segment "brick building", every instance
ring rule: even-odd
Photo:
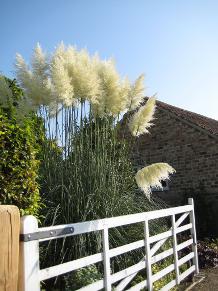
[[[176,169],[176,173],[172,176],[170,181],[164,184],[164,191],[152,191],[157,195],[170,204],[177,205],[184,203],[184,196],[188,195],[192,192],[197,192],[204,191],[203,195],[207,195],[216,200],[218,211],[218,121],[159,101],[157,101],[154,124],[150,129],[150,134],[143,135],[137,138],[132,148],[132,155],[135,166],[139,168],[152,163],[161,162],[167,162]]]

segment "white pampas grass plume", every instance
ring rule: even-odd
[[[91,110],[96,114],[100,116],[107,115],[116,117],[125,112],[136,108],[141,102],[143,98],[144,87],[143,83],[144,77],[142,74],[132,85],[127,78],[121,78],[116,68],[113,60],[101,60],[97,55],[91,56],[85,49],[79,50],[71,46],[65,47],[62,42],[51,55],[45,54],[38,43],[35,49],[29,66],[21,56],[17,54],[16,74],[19,84],[24,91],[24,96],[28,100],[27,104],[31,104],[35,107],[43,105],[52,110],[60,105],[65,107],[78,105],[82,102],[89,101]]]
[[[133,110],[137,108],[142,102],[143,101],[145,88],[144,87],[144,74],[143,74],[138,77],[133,85],[131,85],[131,88],[129,94],[129,110]]]
[[[34,75],[39,77],[42,80],[46,78],[47,78],[47,74],[48,68],[49,68],[47,55],[43,52],[41,47],[39,43],[38,42],[34,50],[34,52],[32,58],[31,64],[32,68],[32,71]]]
[[[62,43],[57,49],[54,54],[54,59],[61,59],[62,65],[59,60],[60,66],[56,65],[57,69],[61,69],[63,75],[59,79],[59,88],[61,87],[60,85],[65,83],[64,87],[68,83],[70,85],[68,86],[69,90],[71,85],[75,98],[79,101],[88,99],[87,100],[94,104],[98,102],[98,97],[100,93],[100,88],[99,79],[98,75],[96,71],[95,64],[93,60],[85,49],[78,51],[75,47],[69,46],[66,49]],[[64,94],[62,99],[67,99]],[[54,78],[52,74],[52,81]],[[65,79],[67,80],[66,84]],[[64,77],[65,73],[65,78]]]
[[[42,64],[37,64],[37,58],[42,58],[38,55],[36,58],[35,53],[32,61],[34,64],[34,69],[31,71],[28,66],[25,62],[21,55],[17,54],[16,57],[16,76],[19,84],[23,90],[26,100],[28,99],[27,104],[31,104],[35,108],[30,108],[29,111],[33,110],[41,105],[49,105],[52,99],[52,97],[49,79],[47,76]],[[40,59],[39,62],[43,62]],[[41,75],[38,73],[41,72]]]
[[[16,77],[18,81],[22,88],[28,92],[29,91],[29,87],[31,87],[32,78],[32,74],[28,67],[23,58],[20,54],[16,54],[16,61],[15,65],[16,73]]]
[[[105,112],[106,114],[115,116],[119,114],[125,107],[125,104],[123,104],[123,96],[121,93],[120,95],[121,91],[120,77],[115,67],[115,63],[113,59],[111,59],[106,61],[102,61],[96,66],[100,80],[101,90],[103,93],[101,97],[101,101],[100,105],[99,112]]]
[[[135,177],[138,187],[144,192],[148,199],[150,199],[151,189],[151,187],[154,187],[162,189],[161,179],[162,180],[170,179],[169,178],[169,174],[173,174],[175,171],[175,169],[166,163],[156,163],[145,167],[138,171]]]
[[[150,132],[147,130],[153,125],[151,122],[153,119],[154,114],[155,110],[155,106],[156,98],[154,97],[150,97],[152,98],[149,98],[145,105],[139,108],[139,109],[132,117],[129,123],[129,129],[133,136],[138,136],[142,134]]]
[[[63,56],[60,55],[60,51],[58,50],[57,54],[54,55],[52,59],[50,68],[51,72],[51,76],[53,92],[54,96],[56,96],[57,100],[63,104],[67,106],[68,106],[72,105],[76,103],[76,100],[72,97],[74,97],[74,89],[72,84],[71,83],[71,79],[68,73]]]

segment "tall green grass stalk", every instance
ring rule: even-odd
[[[43,213],[45,219],[42,225],[63,224],[72,223],[153,210],[163,206],[153,201],[149,201],[137,188],[135,181],[135,174],[129,156],[129,143],[118,138],[119,124],[118,119],[111,117],[95,117],[87,103],[81,102],[81,107],[63,109],[51,119],[45,110],[42,110],[48,135],[44,148],[43,160],[41,166],[41,193],[45,207]],[[98,231],[92,234],[77,236],[72,238],[53,240],[43,250],[42,266],[46,266],[60,263],[102,251],[101,235]],[[131,242],[136,238],[143,238],[143,231],[142,226],[137,225],[124,228],[120,227],[110,232],[110,247],[114,247]],[[131,260],[127,255],[114,261],[113,266],[114,270],[118,270]],[[153,224],[153,232],[163,226],[163,222]],[[136,252],[133,261],[141,260],[142,252]]]

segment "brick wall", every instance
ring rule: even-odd
[[[215,139],[174,117],[166,111],[157,108],[155,115],[154,126],[150,129],[150,133],[139,137],[136,141],[132,149],[132,153],[135,164],[142,165],[151,164],[157,162],[167,162],[176,169],[176,174],[173,175],[169,184],[169,190],[161,192],[154,192],[160,197],[172,205],[177,205],[184,204],[184,195],[190,189],[195,189],[195,191],[199,191],[200,184],[203,184],[206,192],[212,194],[214,200],[216,198],[218,204],[218,140]]]

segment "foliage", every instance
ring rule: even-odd
[[[36,182],[38,167],[38,162],[35,157],[36,151],[33,144],[35,143],[34,134],[31,129],[30,125],[26,125],[22,128],[13,121],[8,120],[6,116],[0,115],[0,158],[1,162],[0,167],[0,182],[1,204],[12,204],[18,206],[22,215],[27,214],[37,214],[39,207],[39,194],[38,183]]]
[[[28,214],[32,214],[38,216],[40,206],[39,187],[37,180],[39,162],[36,157],[40,150],[40,145],[39,145],[43,135],[42,126],[40,119],[33,116],[30,118],[23,120],[21,125],[16,119],[16,110],[17,102],[22,96],[22,92],[19,87],[17,87],[16,82],[8,79],[5,79],[8,83],[11,90],[12,97],[8,103],[3,105],[0,109],[0,194],[0,204],[11,204],[15,205],[20,209],[21,215]]]
[[[209,243],[208,241],[198,241],[197,248],[198,248],[198,252],[199,266],[201,269],[212,267],[217,267],[218,265],[218,246],[217,241],[213,241]]]
[[[17,108],[18,103],[22,100],[23,96],[23,93],[21,89],[17,84],[16,79],[12,80],[2,75],[0,75],[0,103],[1,113],[7,114],[8,118],[11,118],[16,114]]]
[[[68,291],[76,290],[83,287],[87,285],[95,282],[101,279],[102,279],[102,275],[99,272],[99,271],[95,265],[91,265],[85,268],[81,268],[71,275],[65,276],[64,281],[65,279],[65,290]]]
[[[174,279],[175,279],[175,271],[169,273],[160,279],[154,282],[153,286],[154,291],[158,291]],[[162,270],[174,262],[173,261],[171,258],[168,258],[163,261],[164,262],[154,264],[152,267],[152,272],[153,274],[157,273]],[[172,289],[172,290],[176,290],[176,287]]]
[[[217,251],[218,251],[218,238],[214,238],[216,239],[206,240],[205,241],[208,245],[209,247]]]

